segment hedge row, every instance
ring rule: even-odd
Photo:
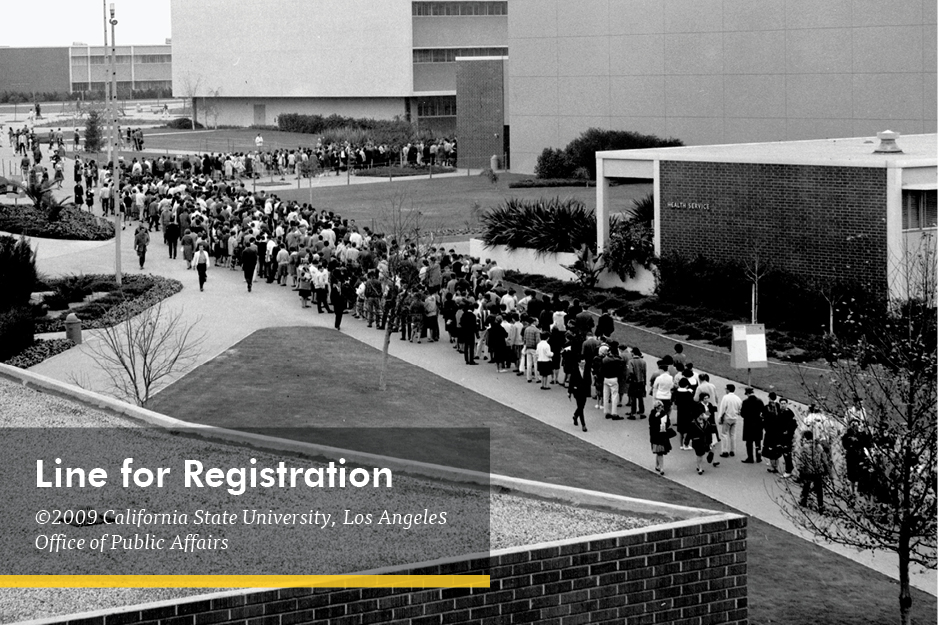
[[[575,282],[560,280],[544,276],[508,271],[505,279],[520,286],[570,299],[578,298],[582,305],[602,310],[607,308],[610,313],[627,323],[661,330],[666,333],[683,336],[690,340],[707,342],[717,347],[730,348],[733,323],[746,323],[745,318],[729,314],[725,311],[698,305],[683,305],[619,288],[605,289],[588,289]],[[822,359],[826,353],[826,344],[822,335],[795,331],[767,330],[767,349],[771,357],[790,362],[804,362]]]

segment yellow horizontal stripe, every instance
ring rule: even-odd
[[[275,588],[298,587],[372,588],[490,588],[490,577],[486,575],[0,575],[0,588]]]

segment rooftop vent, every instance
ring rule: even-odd
[[[896,142],[900,135],[900,133],[887,130],[876,134],[881,144],[874,150],[874,153],[881,154],[900,154],[904,152],[899,147]]]

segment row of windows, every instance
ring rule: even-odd
[[[167,64],[172,62],[172,54],[146,54],[144,55],[116,55],[116,62],[119,64],[130,64],[132,59],[135,64]],[[108,55],[93,55],[91,56],[72,56],[72,63],[75,65],[103,65],[108,63]]]
[[[421,17],[426,16],[492,16],[507,15],[507,1],[440,1],[436,2],[426,1],[418,1],[412,3],[412,15]]]
[[[938,190],[908,190],[903,192],[902,205],[903,230],[914,230],[938,227]]]
[[[481,47],[477,48],[451,48],[429,49],[413,49],[413,63],[448,63],[455,62],[456,57],[504,56],[508,54],[508,47]]]
[[[429,96],[419,99],[417,105],[418,113],[418,117],[435,117],[456,116],[456,96]]]
[[[139,80],[134,82],[128,81],[117,81],[118,92],[131,89],[136,90],[157,90],[159,89],[172,90],[172,80]],[[72,82],[72,92],[91,91],[104,92],[106,82],[95,81],[90,83],[86,82]]]

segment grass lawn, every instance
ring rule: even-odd
[[[264,140],[263,150],[282,149],[295,149],[299,147],[315,147],[318,135],[270,130],[260,130],[248,128],[209,130],[180,130],[164,128],[155,128],[144,131],[144,147],[148,149],[161,150],[169,149],[196,152],[211,152],[226,151],[243,152],[255,150],[255,138],[259,132]]]
[[[723,510],[728,507],[697,492],[661,478],[640,467],[448,381],[391,357],[389,392],[377,392],[377,351],[339,333],[314,328],[273,328],[257,332],[158,394],[148,407],[177,418],[236,429],[257,430],[261,424],[272,427],[402,428],[385,433],[385,442],[342,433],[348,446],[375,452],[376,448],[411,450],[407,456],[423,460],[435,454],[424,447],[428,439],[412,440],[413,428],[488,428],[491,439],[491,470],[496,473],[672,503]],[[748,570],[750,622],[754,624],[805,623],[843,624],[896,622],[898,615],[898,585],[885,576],[755,519],[749,519]],[[435,456],[451,454],[457,466],[478,461],[481,455],[474,452],[485,438],[462,429],[451,438],[433,437],[444,447]],[[913,589],[915,623],[936,623],[936,598]]]
[[[344,217],[356,220],[360,226],[375,224],[379,229],[392,199],[398,194],[404,194],[405,207],[421,211],[425,229],[441,230],[466,228],[477,223],[473,207],[484,209],[496,206],[509,197],[528,199],[559,197],[580,199],[588,208],[595,208],[596,190],[583,187],[571,188],[545,188],[509,189],[509,182],[526,177],[518,174],[500,173],[498,183],[493,185],[487,178],[479,175],[436,178],[429,180],[396,180],[389,182],[343,186],[313,186],[312,195],[314,207],[333,210]],[[623,212],[632,206],[632,200],[640,198],[651,191],[651,184],[643,183],[610,187],[611,212]],[[310,202],[310,193],[305,180],[301,190],[276,191],[280,198]]]

